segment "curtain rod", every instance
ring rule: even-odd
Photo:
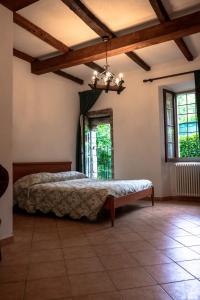
[[[160,77],[145,79],[143,81],[144,83],[149,82],[153,82],[153,81],[162,79],[167,78],[179,76],[193,73],[198,70],[194,70],[192,71],[185,72],[179,73],[177,73],[173,74]]]

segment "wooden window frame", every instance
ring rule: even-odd
[[[113,110],[112,108],[108,108],[106,109],[91,111],[89,111],[86,115],[87,118],[90,119],[94,118],[109,117],[110,119],[111,133],[111,137],[112,145],[111,143],[112,155],[112,177],[114,180],[114,143],[113,126]],[[84,160],[84,165],[85,163],[85,158]],[[85,125],[84,123],[84,127],[85,129]],[[85,136],[85,131],[84,134]]]
[[[177,95],[180,94],[192,93],[193,91],[195,94],[195,90],[190,90],[178,92],[176,93],[167,89],[163,89],[163,97],[164,117],[164,136],[165,142],[165,162],[198,162],[200,161],[200,157],[188,157],[180,158],[178,155],[178,140],[177,121]],[[168,155],[168,146],[167,125],[167,118],[166,99],[166,94],[169,93],[173,95],[173,108],[174,128],[174,141],[175,149],[174,156],[173,158],[169,158]]]

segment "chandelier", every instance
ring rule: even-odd
[[[94,71],[92,78],[92,83],[89,84],[89,86],[93,89],[105,90],[106,93],[108,93],[108,91],[116,91],[118,95],[119,94],[126,88],[123,85],[124,82],[122,73],[119,73],[117,77],[113,72],[110,71],[110,67],[108,63],[108,59],[107,55],[108,49],[108,44],[109,38],[108,36],[104,36],[103,39],[106,45],[106,63],[104,67],[104,70],[100,73],[96,71]]]

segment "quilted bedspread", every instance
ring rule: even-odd
[[[91,220],[95,220],[97,216],[104,204],[108,196],[120,197],[128,194],[150,188],[152,185],[151,181],[147,180],[114,180],[104,181],[85,178],[80,179],[66,180],[55,182],[34,183],[27,186],[16,183],[14,186],[14,203],[20,207],[30,213],[35,213],[36,211],[40,211],[44,213],[53,212],[57,216],[61,217],[67,215],[75,219],[78,219],[84,216]]]

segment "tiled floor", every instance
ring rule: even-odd
[[[200,300],[200,203],[158,202],[154,207],[150,207],[148,202],[140,202],[137,206],[119,211],[117,215],[115,227],[111,228],[109,218],[101,218],[97,223],[93,223],[63,219],[48,216],[32,216],[20,213],[14,214],[14,229],[15,239],[13,244],[8,245],[3,248],[3,258],[0,264],[0,300],[41,300],[45,299],[70,300],[135,300],[167,300],[171,299],[182,300]]]

